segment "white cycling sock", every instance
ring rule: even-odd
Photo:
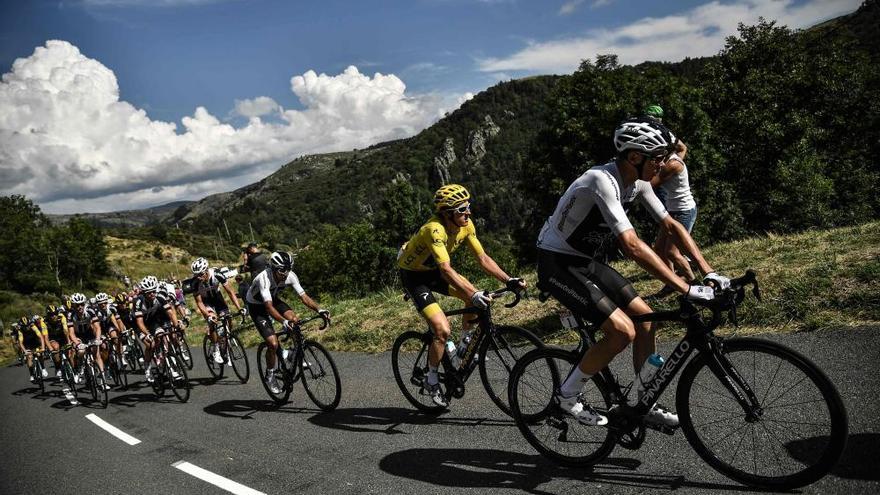
[[[563,384],[560,390],[561,394],[565,397],[571,397],[581,393],[585,385],[593,375],[586,374],[581,371],[578,365],[575,366]]]

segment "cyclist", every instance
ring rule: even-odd
[[[286,287],[292,287],[299,297],[302,303],[329,321],[330,311],[321,308],[303,289],[296,274],[292,271],[293,259],[288,252],[273,252],[270,257],[268,268],[254,276],[246,297],[248,313],[267,345],[266,356],[266,373],[265,380],[272,393],[280,393],[281,389],[275,376],[278,364],[276,358],[279,344],[273,328],[272,320],[281,322],[285,327],[298,321],[298,317],[288,304],[279,298],[278,294]]]
[[[477,238],[474,226],[470,219],[470,194],[465,187],[457,184],[449,184],[438,189],[434,196],[435,214],[401,248],[398,255],[398,267],[402,285],[420,313],[427,321],[433,331],[434,337],[428,353],[429,370],[423,388],[431,397],[433,402],[442,407],[447,405],[439,386],[438,368],[451,330],[448,319],[434,298],[433,292],[457,297],[466,304],[482,308],[487,308],[491,300],[486,291],[477,290],[471,283],[452,268],[450,256],[462,243],[466,243],[476,258],[483,271],[504,283],[512,290],[524,288],[526,284],[522,279],[510,277],[485,251]],[[475,316],[463,315],[463,335],[471,326],[469,322]]]
[[[218,344],[218,338],[215,328],[217,321],[217,313],[228,312],[229,308],[220,290],[221,286],[228,295],[237,309],[241,312],[241,303],[231,287],[228,279],[222,272],[208,267],[208,261],[201,256],[190,265],[195,278],[194,289],[194,300],[197,308],[208,323],[208,334],[212,342],[211,355],[216,364],[222,364],[223,360]]]
[[[70,342],[67,332],[67,319],[62,309],[55,305],[49,304],[46,309],[45,321],[47,330],[47,340],[50,348],[54,351],[60,349],[61,343],[66,344]],[[60,357],[56,353],[53,358],[56,369],[56,377],[61,378],[61,364]]]
[[[33,375],[34,357],[35,353],[41,364],[43,359],[42,354],[42,350],[48,347],[39,325],[35,323],[36,319],[23,316],[19,321],[19,331],[17,343],[23,355],[26,355],[26,364],[29,371],[29,378],[32,384],[35,380]],[[42,373],[42,378],[46,378],[48,374],[44,366]]]
[[[170,324],[174,329],[179,326],[172,304],[165,295],[159,293],[159,280],[154,276],[145,276],[139,284],[140,294],[135,300],[133,314],[136,326],[143,336],[145,351],[145,376],[148,382],[152,383],[154,379],[152,372],[153,337],[157,329]],[[172,370],[173,378],[177,378],[176,371]]]
[[[68,318],[68,331],[71,341],[77,348],[76,358],[84,354],[85,342],[97,343],[101,341],[102,330],[95,312],[92,308],[86,306],[87,302],[86,296],[81,293],[76,293],[71,296],[71,302],[73,309]],[[109,390],[103,359],[100,352],[95,349],[90,351],[94,353],[95,360],[104,378],[105,382],[104,387]],[[82,382],[82,377],[81,373],[77,373],[75,378],[77,383]]]
[[[590,238],[611,229],[624,253],[652,275],[694,300],[711,300],[714,296],[712,288],[701,285],[690,286],[674,274],[638,236],[627,217],[623,205],[639,200],[682,251],[690,255],[704,274],[704,283],[729,286],[729,279],[718,275],[705,259],[685,228],[670,216],[656,197],[648,182],[658,171],[663,162],[673,150],[670,132],[656,120],[642,118],[624,121],[615,129],[614,144],[618,153],[615,160],[589,169],[571,184],[542,228],[538,241],[538,285],[541,290],[548,292],[570,310],[601,328],[605,337],[587,351],[578,365],[572,369],[556,398],[561,408],[584,424],[604,425],[608,419],[583,403],[581,391],[591,376],[603,368],[630,343],[634,343],[633,360],[636,376],[646,360],[655,350],[654,330],[650,323],[634,324],[630,317],[651,312],[650,308],[636,293],[629,281],[609,266],[590,257],[584,249]],[[656,403],[646,419],[671,426],[678,423],[677,416]]]
[[[120,337],[124,329],[116,307],[112,304],[108,294],[102,292],[95,295],[96,305],[94,310],[103,333],[111,338],[111,344],[116,348],[118,356],[122,356],[122,342]],[[125,361],[120,359],[120,366],[125,367]]]

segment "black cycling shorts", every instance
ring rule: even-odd
[[[265,339],[274,334],[273,322],[275,321],[266,309],[264,303],[248,303],[247,308],[250,316],[261,336]],[[272,303],[275,309],[282,315],[291,309],[287,303],[279,299],[273,299]]]
[[[444,295],[456,297],[460,299],[467,299],[467,295],[462,295],[443,278],[439,270],[421,271],[416,271],[401,269],[399,275],[402,286],[420,313],[427,318],[431,316],[434,312],[442,311],[438,305],[426,311],[431,306],[437,304],[433,295],[433,291]]]
[[[618,308],[625,309],[638,295],[628,280],[608,265],[589,258],[567,255],[539,249],[537,269],[538,275],[538,288],[549,293],[572,312],[599,326]]]

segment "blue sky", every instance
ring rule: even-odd
[[[194,199],[254,182],[301,154],[349,149],[416,133],[471,96],[502,80],[534,74],[571,73],[581,59],[616,52],[624,63],[712,55],[722,47],[724,36],[735,32],[737,22],[754,23],[760,15],[800,28],[857,9],[859,0],[624,1],[620,0],[413,0],[409,1],[125,0],[45,1],[0,0],[0,115],[0,157],[0,194],[26,194],[50,212],[104,211],[152,205],[176,199]],[[59,176],[74,187],[51,185]]]

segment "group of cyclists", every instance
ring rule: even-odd
[[[650,110],[642,117],[627,119],[615,129],[613,141],[617,154],[613,161],[588,169],[570,185],[537,236],[537,287],[551,295],[571,311],[601,329],[606,336],[586,352],[578,365],[569,372],[556,398],[559,407],[585,425],[604,425],[608,420],[584,402],[581,391],[590,378],[632,342],[635,374],[655,349],[655,335],[650,323],[634,323],[631,318],[652,311],[627,279],[593,254],[595,238],[613,234],[621,251],[669,288],[693,300],[711,300],[714,287],[723,288],[730,282],[707,262],[688,232],[692,224],[684,226],[673,218],[655,194],[651,183],[669,162],[679,169],[684,164],[680,156],[686,149]],[[510,291],[526,289],[526,282],[505,272],[482,247],[471,219],[471,195],[463,185],[449,184],[439,187],[434,196],[435,214],[401,247],[397,258],[401,286],[434,333],[428,352],[428,368],[421,387],[437,406],[447,405],[439,386],[438,367],[451,335],[451,325],[432,293],[456,297],[470,307],[485,308],[493,302],[490,293],[480,290],[453,268],[450,255],[465,243],[486,273],[505,284]],[[63,346],[69,347],[69,357],[73,363],[86,352],[92,352],[102,374],[110,347],[122,354],[122,332],[134,331],[144,346],[145,380],[153,381],[153,345],[157,331],[182,330],[188,314],[177,287],[147,275],[139,282],[134,293],[97,294],[90,300],[82,293],[73,294],[59,306],[49,305],[44,315],[24,317],[13,327],[29,368],[43,351],[57,351]],[[245,249],[246,263],[253,273],[247,291],[234,291],[228,272],[211,267],[204,257],[191,263],[193,277],[187,282],[196,307],[207,323],[207,334],[211,340],[210,359],[222,364],[215,327],[220,314],[229,314],[231,305],[241,315],[248,315],[266,344],[265,374],[262,378],[274,394],[280,390],[276,376],[280,351],[274,323],[287,327],[296,324],[299,316],[279,295],[290,286],[304,305],[329,322],[330,313],[307,294],[293,270],[293,256],[286,252],[274,252],[266,260],[253,243]],[[638,200],[658,224],[665,246],[673,246],[702,272],[704,278],[696,284],[688,270],[684,278],[637,235],[626,213],[629,206]],[[657,404],[650,412],[651,419],[666,424],[676,424],[676,414]],[[462,320],[462,336],[466,336],[473,321],[466,316]],[[86,347],[86,343],[106,342],[100,346]],[[58,352],[52,354],[57,369]]]

